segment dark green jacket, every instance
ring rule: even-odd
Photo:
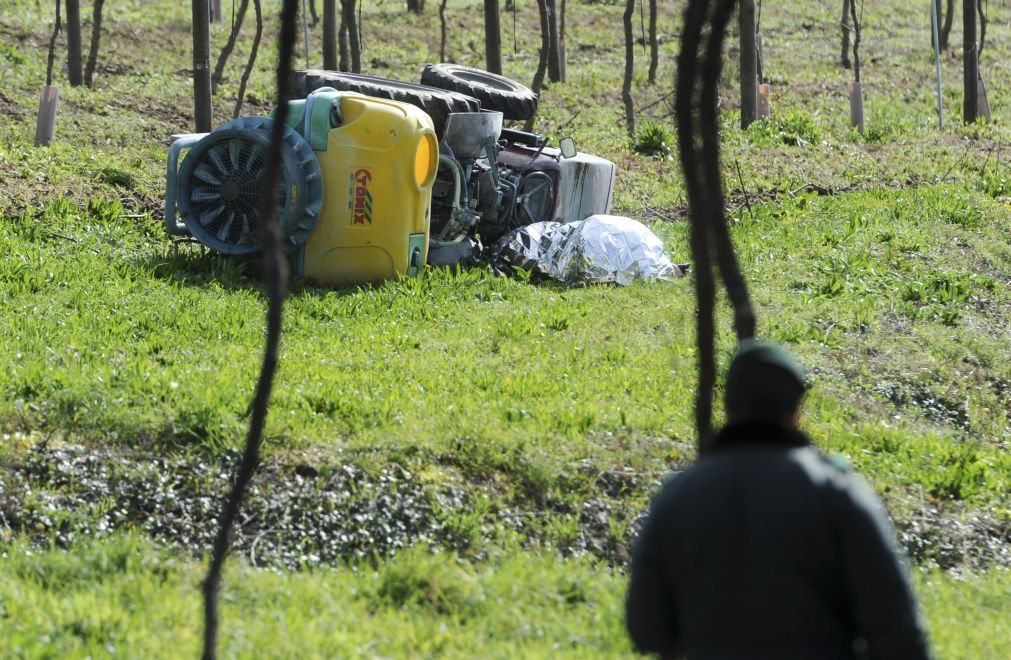
[[[880,503],[863,480],[825,457],[799,432],[779,427],[751,425],[725,428],[716,437],[712,449],[693,466],[668,482],[657,497],[636,545],[626,609],[626,625],[637,650],[691,658],[928,658],[928,646],[905,570],[894,544],[894,534]]]

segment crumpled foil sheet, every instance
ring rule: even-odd
[[[682,275],[680,269],[672,263],[660,239],[642,223],[627,217],[607,215],[594,215],[584,220],[570,223],[539,222],[514,230],[502,237],[492,250],[493,261],[500,271],[509,272],[513,266],[536,271],[568,284],[614,283],[628,285],[637,280],[673,279]]]
[[[495,267],[501,272],[511,274],[514,267],[546,274],[541,268],[541,260],[544,250],[542,243],[547,235],[556,231],[562,224],[557,222],[543,221],[530,224],[511,231],[501,237],[492,248],[491,256]]]

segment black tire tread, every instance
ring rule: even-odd
[[[422,84],[468,95],[479,99],[483,108],[502,112],[505,119],[516,120],[528,120],[536,115],[538,100],[537,94],[527,87],[508,78],[479,69],[451,63],[428,64],[422,72],[421,79]],[[487,83],[480,82],[482,77]]]
[[[426,86],[373,76],[323,70],[295,70],[292,75],[292,91],[294,97],[304,97],[316,89],[323,87],[331,87],[340,91],[355,92],[370,96],[409,103],[420,108],[431,116],[437,133],[440,138],[443,134],[449,114],[463,112],[478,112],[481,108],[480,101],[476,98],[450,90]]]

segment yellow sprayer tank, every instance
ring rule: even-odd
[[[294,255],[296,272],[324,286],[378,281],[418,273],[427,259],[432,187],[438,164],[438,145],[430,116],[411,104],[343,92],[317,90],[307,100],[291,102],[287,123],[303,134],[315,153],[323,176],[324,199],[319,219],[301,250]]]

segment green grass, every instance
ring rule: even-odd
[[[542,657],[629,654],[623,631],[619,589],[624,578],[581,559],[565,561],[541,555],[500,556],[480,565],[417,549],[374,568],[368,565],[322,569],[281,575],[239,563],[230,568],[222,601],[222,645],[231,657],[440,656],[492,655],[496,657]],[[21,545],[10,549],[4,563],[0,600],[5,633],[0,642],[0,655],[27,657],[66,656],[189,657],[199,654],[201,611],[198,585],[204,569],[200,565],[179,560],[130,536],[115,542],[83,547],[73,554],[47,552],[26,556]]]
[[[423,550],[409,551],[375,567],[367,564],[313,570],[294,574],[279,574],[237,563],[228,568],[222,602],[221,642],[229,657],[328,657],[354,655],[397,657],[632,657],[622,626],[624,576],[579,559],[562,560],[537,553],[505,554],[477,564],[444,554],[431,554]],[[192,657],[200,652],[200,564],[180,560],[131,535],[114,542],[84,545],[71,554],[60,551],[30,551],[22,543],[8,547],[0,575],[0,618],[5,622],[0,651],[5,657],[72,657],[116,655],[130,657]],[[1000,571],[981,576],[952,576],[934,571],[917,574],[915,582],[939,658],[1004,658],[1010,650],[1011,574]]]
[[[635,519],[668,469],[693,459],[694,330],[691,281],[575,290],[473,271],[428,270],[422,277],[364,289],[323,290],[296,280],[287,303],[281,365],[267,429],[267,459],[286,469],[306,463],[328,470],[347,463],[377,473],[395,463],[412,471],[433,495],[448,486],[464,492],[463,504],[433,507],[462,543],[465,561],[441,547],[367,565],[272,573],[240,564],[229,576],[224,612],[228,653],[247,656],[280,639],[277,654],[466,655],[627,654],[621,627],[622,569],[586,558],[559,559],[584,533],[579,513],[589,501],[607,506],[604,537],[626,547]],[[849,128],[845,72],[837,64],[836,10],[805,2],[765,7],[762,21],[774,116],[743,131],[738,128],[735,64],[728,60],[721,91],[724,170],[734,240],[757,307],[761,334],[787,343],[814,375],[804,424],[820,445],[849,459],[870,480],[899,523],[919,521],[927,509],[961,525],[970,544],[979,518],[1005,531],[1011,523],[1010,407],[1011,221],[1004,118],[1011,81],[1005,8],[994,5],[983,65],[997,117],[990,124],[960,127],[960,59],[954,51],[944,58],[946,130],[936,130],[927,32],[894,0],[867,8],[864,45],[867,128],[862,136]],[[223,466],[243,437],[262,344],[264,306],[255,266],[168,241],[160,224],[168,136],[192,130],[188,7],[168,2],[110,4],[95,90],[69,88],[57,57],[61,106],[54,146],[31,147],[51,20],[49,6],[0,1],[0,462],[20,467],[37,446],[81,443],[105,458],[121,452],[192,457]],[[66,551],[43,549],[52,531],[12,529],[0,518],[3,567],[0,655],[101,655],[109,652],[194,655],[198,642],[198,563],[123,533]],[[643,65],[635,73],[638,138],[630,140],[621,119],[620,5],[582,2],[569,6],[569,83],[546,87],[536,128],[554,138],[571,133],[582,150],[607,156],[620,166],[615,211],[650,221],[678,263],[690,260],[684,222],[684,194],[677,162],[636,152],[638,145],[673,148],[669,100],[682,4],[661,6],[661,82],[648,87]],[[1008,573],[996,569],[963,578],[925,566],[918,569],[921,601],[942,657],[1007,657]],[[438,18],[432,6],[418,18],[382,2],[364,7],[366,72],[412,80],[438,52]],[[449,55],[464,64],[482,65],[480,7],[451,1]],[[505,73],[530,81],[538,42],[533,4],[517,12],[517,50],[506,48]],[[252,32],[248,24],[213,105],[216,125],[228,119]],[[250,84],[246,114],[267,112],[272,95],[270,49],[265,50]],[[723,362],[733,349],[729,315],[723,306],[718,347]],[[521,534],[498,521],[507,510],[531,520]],[[35,487],[55,498],[80,486],[67,483]],[[227,37],[223,23],[213,28],[216,49]],[[86,526],[91,510],[66,513]],[[19,535],[33,536],[31,556]],[[319,54],[320,27],[310,37]]]
[[[692,340],[691,291],[687,282],[571,290],[494,277],[480,270],[435,270],[421,277],[358,290],[324,291],[297,282],[288,304],[282,366],[267,434],[271,453],[320,447],[339,460],[387,461],[394,454],[411,466],[452,465],[468,477],[509,476],[518,490],[527,481],[558,481],[586,459],[603,470],[627,467],[661,475],[649,437],[691,439]],[[1011,466],[1002,447],[1008,427],[1005,393],[992,385],[1010,377],[1001,329],[1007,326],[1008,289],[999,278],[1007,263],[997,246],[1011,223],[1004,207],[971,188],[953,185],[898,191],[872,191],[829,198],[805,196],[740,212],[734,235],[757,302],[763,333],[792,344],[816,373],[809,426],[824,446],[849,456],[881,486],[934,484],[935,496],[1006,507]],[[242,441],[251,382],[259,365],[263,304],[249,266],[190,246],[170,247],[149,218],[124,219],[119,204],[92,199],[83,209],[62,198],[44,210],[1,221],[0,300],[11,316],[0,330],[0,368],[5,374],[0,415],[10,430],[32,430],[128,446],[181,447],[213,455]],[[884,423],[917,441],[866,457]],[[684,251],[684,227],[656,225],[675,255]],[[970,465],[967,485],[948,484],[947,466]],[[588,435],[604,433],[618,444],[587,442]],[[591,495],[592,483],[582,483],[569,496]],[[892,407],[886,422],[864,415]],[[724,356],[731,348],[729,336],[720,338]]]

